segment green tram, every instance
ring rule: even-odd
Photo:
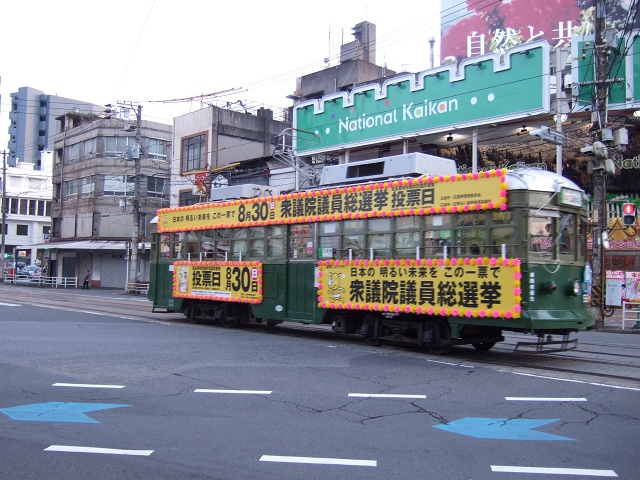
[[[591,270],[587,261],[587,202],[584,192],[570,180],[551,172],[535,169],[495,170],[473,174],[458,174],[452,161],[420,154],[409,154],[409,162],[394,157],[325,167],[319,189],[262,197],[237,199],[159,210],[152,238],[151,282],[148,295],[155,309],[183,312],[192,322],[210,321],[231,327],[244,323],[260,323],[272,326],[286,321],[307,324],[330,324],[336,332],[361,335],[371,344],[388,343],[417,345],[434,354],[446,354],[453,345],[468,344],[485,351],[504,339],[502,331],[531,333],[538,338],[531,342],[520,342],[539,351],[575,349],[577,341],[570,333],[595,325],[589,304]],[[408,172],[397,172],[400,163],[412,165]]]

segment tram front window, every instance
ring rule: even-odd
[[[559,221],[559,228],[558,239],[560,254],[574,256],[575,252],[576,239],[575,238],[575,216],[572,214],[563,214]]]
[[[530,252],[536,255],[548,257],[552,257],[554,252],[554,226],[555,218],[551,216],[531,216],[529,220],[530,248]]]

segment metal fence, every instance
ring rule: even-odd
[[[51,277],[41,276],[33,277],[18,275],[12,275],[6,274],[4,277],[4,284],[15,284],[22,285],[47,287],[58,288],[78,288],[78,277]]]

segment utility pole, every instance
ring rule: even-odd
[[[592,310],[596,319],[596,329],[604,328],[603,305],[603,291],[605,275],[604,253],[602,235],[606,230],[607,225],[606,204],[606,180],[605,161],[608,156],[605,149],[605,155],[594,155],[592,171],[593,191],[593,218],[592,253],[593,271],[592,294]],[[594,142],[607,140],[603,132],[608,123],[607,110],[607,103],[609,91],[608,67],[609,57],[609,47],[604,37],[606,26],[606,13],[605,0],[596,0],[595,25],[595,42],[593,55],[595,68],[595,103],[592,134]]]
[[[6,221],[7,200],[6,193],[6,179],[7,163],[6,159],[7,155],[7,151],[2,151],[3,159],[2,189],[2,196],[0,205],[2,209],[2,230],[1,234],[0,255],[0,282],[4,282],[5,249],[5,243]]]
[[[131,151],[131,157],[134,163],[134,179],[133,202],[133,210],[131,254],[131,258],[129,276],[129,282],[138,282],[138,253],[139,231],[140,203],[139,197],[140,169],[140,161],[142,152],[141,145],[141,134],[142,106],[138,104],[136,115],[136,146]]]

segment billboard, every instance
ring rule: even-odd
[[[449,57],[459,60],[489,53],[501,53],[510,48],[537,40],[546,40],[552,48],[569,45],[571,37],[589,35],[594,33],[595,0],[578,1],[536,0],[503,0],[499,2],[492,0],[467,0],[463,2],[456,0],[441,0],[441,41],[440,56],[442,64]],[[626,2],[622,0],[607,3],[615,4],[608,14],[614,20],[618,17],[622,18]]]
[[[402,74],[374,83],[357,86],[350,92],[340,92],[294,105],[294,129],[316,136],[314,141],[294,137],[294,144],[297,154],[309,155],[344,148],[348,148],[432,133],[445,132],[453,126],[460,128],[491,124],[549,112],[549,43],[541,41],[510,49],[506,55],[490,54],[464,61],[457,65],[446,65],[414,74]]]

